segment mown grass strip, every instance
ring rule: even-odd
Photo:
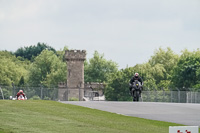
[[[18,101],[0,100],[0,133],[19,133],[23,132],[32,133],[65,133],[63,132],[72,133],[134,133],[169,133],[169,126],[182,126],[179,124],[150,120],[116,114],[98,110],[67,104],[63,104],[58,102],[52,101],[41,101],[43,100],[34,101],[36,100]]]

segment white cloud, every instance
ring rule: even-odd
[[[73,49],[86,49],[88,52],[88,57],[92,56],[94,50],[104,53],[106,58],[114,60],[122,67],[126,67],[126,65],[132,66],[137,63],[142,63],[148,60],[156,48],[170,46],[174,51],[179,51],[183,48],[188,48],[192,50],[199,47],[200,39],[199,40],[200,28],[200,1],[198,0],[189,1],[185,0],[170,0],[166,1],[154,0],[148,1],[150,0],[102,0],[100,1],[88,0],[14,0],[10,1],[6,0],[0,0],[0,50],[5,49],[14,51],[21,46],[34,45],[38,42],[44,42],[57,49],[63,48],[66,45]],[[132,61],[130,61],[133,54],[140,55]]]

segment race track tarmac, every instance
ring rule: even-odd
[[[119,102],[99,101],[59,101],[63,103],[77,105],[95,109],[106,111],[110,112],[124,115],[137,117],[155,120],[171,122],[191,126],[200,126],[200,104],[182,103],[165,103],[145,102]]]

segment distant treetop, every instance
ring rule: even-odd
[[[54,52],[55,54],[56,52],[57,51],[53,48],[43,43],[38,43],[37,46],[31,46],[33,45],[26,47],[22,47],[16,50],[18,51],[14,52],[14,53],[16,56],[17,57],[19,56],[24,58],[25,59],[31,60],[35,57],[39,55],[44,49],[47,49]]]

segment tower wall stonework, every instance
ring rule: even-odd
[[[105,84],[92,82],[90,83],[84,83],[84,62],[86,58],[86,52],[85,50],[79,51],[81,50],[66,50],[65,53],[64,57],[66,61],[67,66],[67,70],[68,72],[66,76],[67,76],[67,81],[63,83],[59,83],[58,86],[59,86],[58,93],[58,100],[63,101],[67,101],[73,98],[80,99],[78,100],[82,101],[84,96],[85,94],[86,96],[92,91],[98,91],[99,93],[99,95],[103,95]]]
[[[67,72],[68,70],[67,77],[67,83],[65,86],[61,84],[59,88],[59,92],[58,96],[59,100],[65,100],[67,101],[72,98],[76,98],[82,101],[84,96],[84,62],[86,58],[86,52],[85,50],[79,51],[81,50],[66,50],[65,53],[65,58],[67,65]]]
[[[66,51],[65,53],[65,57],[67,65],[68,74],[67,75],[67,87],[70,88],[84,88],[84,62],[86,58],[86,51],[82,50],[84,51],[76,50],[69,50],[71,51]]]

